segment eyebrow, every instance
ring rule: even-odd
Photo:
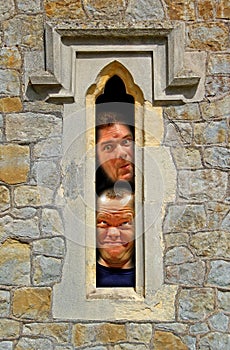
[[[117,142],[116,139],[112,139],[102,142],[99,141],[98,143],[103,146],[104,145],[112,143],[116,143]],[[129,134],[128,134],[121,138],[122,140],[124,139],[131,138],[133,141],[133,137],[131,133]]]

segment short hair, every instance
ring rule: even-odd
[[[126,197],[127,195],[130,196],[128,202],[132,202],[133,210],[134,208],[134,195],[129,183],[126,181],[121,181],[123,180],[116,182],[114,186],[106,189],[99,194],[98,200],[103,198],[101,197],[104,197],[110,199],[122,199]]]

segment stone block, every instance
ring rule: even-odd
[[[147,323],[148,324],[139,324],[131,323],[127,325],[127,337],[130,343],[131,342],[137,341],[145,343],[150,343],[152,336],[153,331],[152,330],[152,325]]]
[[[93,325],[87,324],[82,324],[78,323],[73,326],[72,337],[72,343],[73,343],[75,347],[84,346],[88,344],[88,348],[89,346],[89,344],[95,342],[96,338],[95,329],[96,331],[96,326],[92,324]]]
[[[96,328],[96,341],[102,343],[117,343],[117,342],[126,340],[127,337],[125,325],[121,324],[103,323],[102,324],[98,324],[98,326]]]
[[[208,205],[206,206],[207,210],[207,215],[208,221],[207,225],[208,229],[213,230],[219,230],[220,228],[224,230],[226,229],[228,231],[229,226],[227,220],[229,208],[229,205],[216,202],[211,202],[206,204]],[[225,221],[227,225],[225,228]]]
[[[21,67],[22,62],[20,53],[17,47],[4,47],[0,49],[0,66],[3,68],[18,69],[22,68]]]
[[[230,346],[230,335],[216,332],[211,332],[206,335],[200,338],[199,347],[199,349],[206,350],[217,350],[215,349],[221,350],[225,350],[229,348]]]
[[[45,286],[60,282],[61,278],[62,268],[62,260],[56,258],[43,256],[36,256],[33,261],[33,270],[34,268],[33,281],[34,285],[39,286]]]
[[[43,49],[43,17],[40,13],[39,15],[18,15],[3,23],[3,28],[5,35],[5,42],[7,46],[13,46],[17,45],[31,48],[35,49]],[[33,23],[33,25],[30,24]]]
[[[33,252],[36,254],[42,254],[48,256],[59,257],[63,257],[65,253],[65,243],[63,238],[59,237],[53,237],[45,239],[47,238],[38,240],[33,242]]]
[[[218,231],[214,231],[210,232],[199,232],[191,236],[190,244],[195,250],[195,254],[199,256],[213,258],[230,258],[230,234],[227,232]]]
[[[13,208],[11,211],[12,218],[13,217],[19,219],[30,219],[34,217],[37,213],[37,209],[32,207],[25,207],[23,208]]]
[[[111,20],[115,18],[113,17],[121,16],[124,11],[126,7],[125,1],[121,0],[106,0],[108,1],[102,0],[85,0],[84,3],[83,8],[85,12],[89,17],[94,18],[107,19]]]
[[[10,192],[8,188],[6,186],[0,185],[0,211],[4,211],[7,210],[10,206]]]
[[[7,113],[17,112],[21,112],[23,108],[23,106],[20,98],[18,97],[5,97],[0,99],[0,112]]]
[[[230,168],[230,150],[227,148],[219,147],[214,147],[205,148],[203,156],[204,158],[204,164],[209,167],[213,167],[221,169],[226,170]]]
[[[42,160],[34,163],[31,171],[32,173],[32,177],[34,180],[37,185],[42,186],[49,188],[55,188],[59,185],[60,181],[60,168],[56,161],[50,160]]]
[[[230,312],[230,292],[226,291],[218,291],[217,296],[217,301],[218,307],[219,309],[224,311],[225,312]]]
[[[222,19],[229,19],[230,15],[229,3],[228,0],[220,0],[216,5],[216,17]]]
[[[230,77],[226,76],[222,76],[218,75],[219,76],[207,76],[206,81],[205,87],[207,96],[213,98],[220,97],[227,93],[229,93],[230,89]]]
[[[214,19],[214,5],[212,1],[210,0],[198,0],[197,7],[198,14],[198,18],[204,20],[209,20],[209,21]]]
[[[227,141],[228,131],[227,121],[223,120],[221,121],[215,121],[207,123],[204,123],[194,124],[194,136],[195,142],[199,145],[203,145],[208,144],[206,145],[215,144],[221,144],[225,145]]]
[[[23,335],[26,336],[31,337],[29,336],[38,337],[45,337],[50,339],[56,343],[68,343],[69,341],[69,327],[68,323],[59,323],[52,322],[54,323],[29,323],[24,325],[23,328]]]
[[[183,263],[179,265],[173,266],[167,266],[166,269],[166,281],[167,283],[180,284],[194,286],[202,286],[204,282],[205,274],[205,264],[206,263],[198,261],[200,262]]]
[[[189,41],[188,43],[190,48],[197,49],[195,50],[216,51],[227,50],[228,46],[228,29],[225,23],[211,22],[200,22],[202,23],[197,23],[189,25],[188,28]]]
[[[15,5],[14,0],[10,0],[5,3],[2,2],[0,5],[0,20],[5,20],[11,17],[15,12]]]
[[[19,288],[14,291],[13,297],[12,308],[12,312],[15,317],[26,319],[32,319],[41,320],[48,319],[50,315],[51,309],[51,288],[35,288],[29,287],[27,288]]]
[[[153,344],[154,346],[154,350],[170,350],[174,349],[181,350],[188,350],[188,348],[182,341],[179,337],[170,332],[159,331],[155,331]]]
[[[128,6],[126,12],[126,16],[129,18],[137,20],[162,20],[165,18],[164,9],[162,4],[160,0],[131,0],[128,2]]]
[[[9,144],[7,145],[0,145],[0,158],[1,162],[0,169],[0,181],[10,184],[16,184],[26,182],[29,174],[30,168],[30,151],[28,146],[24,146],[13,144]]]
[[[177,169],[184,169],[188,168],[195,169],[200,168],[202,167],[201,156],[200,151],[197,149],[189,147],[188,148],[180,147],[175,147],[173,148],[172,149],[172,153]]]
[[[192,142],[193,137],[193,133],[192,126],[188,123],[178,123],[180,122],[174,123],[175,122],[166,124],[165,129],[165,138],[164,143],[168,146],[177,146],[190,145]]]
[[[39,158],[56,157],[60,157],[62,153],[62,142],[61,138],[57,137],[55,138],[51,138],[37,142],[34,146],[33,151],[33,156],[35,159]]]
[[[217,200],[221,201],[225,198],[227,189],[227,176],[226,172],[221,171],[217,170],[197,170],[193,171],[187,170],[180,170],[178,178],[178,182],[179,196],[184,199],[188,200],[197,201],[213,201]]]
[[[220,99],[211,101],[209,102],[204,102],[200,103],[200,107],[202,118],[206,120],[210,120],[224,118],[228,118],[229,114],[229,108],[230,100],[230,96],[227,95]]]
[[[19,74],[18,72],[14,70],[5,69],[0,69],[0,94],[4,95],[17,96],[20,94],[20,81]]]
[[[222,260],[217,260],[215,261],[211,261],[210,264],[210,270],[208,274],[207,283],[207,284],[212,285],[223,287],[229,287],[230,281],[230,262]]]
[[[48,138],[54,136],[60,136],[62,132],[62,120],[52,115],[39,114],[30,112],[18,114],[15,113],[6,115],[6,137],[8,141],[16,141],[18,140],[28,142],[33,142],[39,140],[43,138]],[[14,126],[17,125],[17,128]]]
[[[229,319],[230,318],[223,313],[224,312],[220,312],[210,317],[208,321],[210,326],[213,331],[228,332]]]
[[[9,341],[0,341],[0,349],[7,350],[13,350],[13,344],[14,346],[13,342]]]
[[[5,318],[1,318],[0,321],[0,338],[5,339],[16,339],[19,337],[20,333],[20,322],[13,320]],[[1,342],[0,344],[1,346]]]
[[[197,335],[200,334],[204,334],[209,332],[209,329],[207,324],[203,322],[199,323],[197,323],[191,326],[190,329],[190,333],[193,334]]]
[[[82,8],[82,4],[80,0],[44,0],[44,4],[46,15],[50,18],[54,19],[55,18],[60,18],[62,19],[66,17],[66,18],[71,19],[82,19],[86,16],[85,15]]]
[[[193,260],[193,255],[189,249],[185,247],[179,246],[180,247],[175,247],[166,252],[165,257],[165,264],[168,265],[180,264],[186,262]]]
[[[222,74],[229,74],[230,68],[230,59],[229,55],[225,54],[220,54],[211,54],[208,63],[208,74],[215,74],[213,75]]]
[[[164,108],[164,115],[170,120],[174,120],[179,121],[177,120],[184,121],[197,121],[201,119],[199,108],[199,105],[196,103],[187,103],[187,104],[180,106],[172,106]]]
[[[186,231],[190,232],[198,231],[204,228],[206,224],[206,215],[205,210],[203,205],[196,204],[198,205],[169,205],[164,222],[164,232],[186,232]]]
[[[55,350],[74,350],[73,346],[69,345],[56,345],[54,349]],[[108,349],[103,349],[106,350]]]
[[[60,235],[64,233],[64,228],[62,220],[60,215],[58,211],[54,209],[45,208],[42,210],[41,225],[41,230],[43,234],[48,235]]]
[[[186,246],[188,245],[188,241],[189,237],[186,233],[175,233],[171,234],[168,234],[164,235],[164,241],[166,250],[167,249],[177,246],[181,246],[182,245]]]
[[[185,321],[203,321],[209,314],[213,313],[215,306],[215,302],[214,291],[210,288],[193,288],[191,289],[182,289],[178,296],[179,306],[179,319]]]
[[[30,282],[30,249],[29,244],[18,242],[19,241],[9,239],[2,244],[0,248],[0,284],[11,285],[18,285],[23,284],[28,285]]]
[[[173,323],[169,323],[157,324],[155,326],[156,329],[160,329],[161,330],[173,332],[179,334],[183,334],[187,332],[188,330],[188,325],[184,323],[174,322]]]
[[[28,13],[37,13],[41,11],[40,2],[40,0],[17,0],[17,6],[20,11]]]
[[[14,193],[14,199],[16,206],[33,206],[37,207],[43,205],[48,205],[52,204],[53,196],[53,191],[49,189],[44,187],[34,186],[28,186],[24,185],[26,186],[20,186],[15,188]]]
[[[133,344],[127,343],[121,343],[123,344],[116,345],[114,346],[114,350],[137,350],[135,349],[142,350],[146,350],[150,348],[147,345],[138,343]],[[100,348],[102,347],[97,347],[95,348],[90,348],[90,350],[107,350],[104,347]]]
[[[179,0],[173,1],[173,2],[169,0],[165,0],[165,3],[167,7],[167,11],[168,15],[171,20],[195,20],[195,10],[194,3],[188,0]]]
[[[40,338],[35,339],[24,337],[22,337],[17,343],[15,347],[15,350],[37,350],[41,349],[48,350],[53,350],[53,346],[52,342],[48,339]]]
[[[1,235],[6,238],[9,237],[31,238],[38,238],[40,234],[38,224],[38,218],[36,217],[29,219],[24,220],[20,219],[13,219],[13,218],[9,216],[5,216],[2,218],[0,218],[0,221]]]
[[[8,317],[10,313],[10,292],[5,290],[0,290],[0,317]]]

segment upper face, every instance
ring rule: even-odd
[[[97,146],[97,154],[99,163],[109,178],[113,181],[121,180],[132,181],[134,173],[133,156],[133,139],[132,134],[128,126],[123,124],[114,124],[99,130],[99,134]]]
[[[133,267],[134,241],[134,222],[133,224],[134,217],[132,194],[127,194],[127,198],[115,199],[111,199],[101,196],[98,201],[97,208],[97,245],[99,252],[99,258],[98,262],[103,266],[121,268],[128,268]]]

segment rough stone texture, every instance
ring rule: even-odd
[[[32,168],[32,176],[36,184],[40,186],[42,186],[47,187],[52,189],[59,185],[60,181],[60,169],[56,162],[51,160],[47,161],[43,161],[35,162]]]
[[[193,255],[189,249],[185,247],[177,247],[170,249],[165,255],[165,261],[166,265],[173,265],[182,263],[187,262],[193,260]]]
[[[15,10],[15,4],[13,0],[10,0],[5,3],[6,2],[1,2],[0,5],[0,19],[2,20],[7,19],[14,14]]]
[[[198,18],[204,20],[210,20],[214,19],[214,5],[212,1],[210,0],[198,0],[197,9],[198,7]]]
[[[43,25],[43,19],[41,15],[34,16],[24,15],[19,15],[3,23],[3,29],[5,33],[5,42],[7,46],[16,46],[14,45],[24,46],[36,49],[42,49]],[[33,26],[31,26],[31,22],[33,22]],[[20,30],[17,29],[20,28]]]
[[[27,146],[16,145],[12,144],[6,145],[0,145],[0,162],[1,160],[0,169],[0,181],[10,184],[16,184],[26,182],[30,169],[30,159],[29,155],[30,155],[29,147]]]
[[[139,341],[141,342],[148,343],[151,341],[152,337],[152,325],[150,324],[141,324],[129,323],[131,324],[127,325],[127,337],[130,342],[135,341]]]
[[[164,236],[165,242],[165,248],[167,249],[172,247],[179,246],[183,245],[186,246],[188,245],[188,241],[189,237],[186,233],[175,233],[171,234],[167,234]]]
[[[165,116],[169,119],[172,120],[183,120],[194,121],[199,120],[201,119],[200,114],[199,107],[197,103],[192,103],[194,104],[187,104],[180,106],[171,106],[164,109]]]
[[[20,83],[19,74],[17,71],[11,70],[7,70],[0,69],[0,94],[3,94],[13,96],[18,96],[20,92]]]
[[[20,323],[17,321],[4,318],[1,318],[0,321],[0,338],[12,339],[16,339],[19,337],[20,329]],[[0,344],[1,346],[1,342]]]
[[[158,329],[173,332],[179,334],[183,334],[187,332],[188,330],[188,325],[183,323],[175,322],[173,323],[169,323],[157,324],[155,325],[156,329]]]
[[[114,348],[114,350],[136,350],[138,346],[138,350],[146,350],[148,349],[147,345],[141,344],[135,344],[125,343],[123,344],[115,345]],[[94,347],[96,348],[92,347],[94,348],[90,348],[90,350],[107,350],[103,347]]]
[[[193,232],[204,228],[206,224],[206,216],[204,206],[199,204],[195,205],[173,205],[168,207],[168,211],[165,218],[164,227],[164,232],[178,232],[189,231]]]
[[[220,75],[218,76],[207,76],[206,81],[206,95],[209,97],[214,98],[218,97],[218,98],[222,96],[230,91],[230,77],[226,76],[222,76]]]
[[[40,5],[40,0],[17,0],[17,6],[20,11],[25,12],[31,13],[35,13],[39,12],[41,8]]]
[[[19,97],[5,97],[0,99],[0,112],[7,113],[17,112],[21,112],[23,107],[21,101]]]
[[[230,292],[224,291],[218,291],[217,300],[218,298],[218,305],[221,310],[228,312],[230,312]]]
[[[49,189],[44,187],[28,186],[24,185],[26,186],[20,186],[15,189],[14,194],[14,200],[16,205],[19,206],[36,206],[47,205],[52,204],[53,193],[54,192]]]
[[[6,240],[0,247],[0,284],[11,285],[18,285],[23,284],[28,285],[30,282],[30,249],[29,245],[25,243],[21,243],[15,240]]]
[[[1,229],[0,238],[1,236],[5,238],[9,237],[30,238],[37,238],[40,234],[38,224],[38,218],[34,217],[30,219],[25,220],[19,219],[14,219],[11,217],[7,215],[2,218],[0,218],[0,227]]]
[[[211,147],[206,149],[205,148],[203,156],[204,158],[204,164],[209,167],[213,167],[218,168],[225,170],[226,170],[230,168],[230,150],[226,148],[220,147]]]
[[[50,139],[40,141],[34,145],[33,154],[34,158],[40,158],[53,157],[57,157],[61,155],[62,143],[60,142],[62,142],[61,138],[55,137],[57,138],[48,138]]]
[[[44,208],[42,212],[41,225],[41,230],[43,234],[48,235],[59,235],[64,233],[64,229],[63,225],[62,220],[58,211],[54,209],[49,209]]]
[[[225,350],[229,348],[230,344],[230,335],[228,334],[218,333],[214,332],[207,335],[206,335],[200,339],[199,348],[199,350],[217,350],[215,349],[221,350]]]
[[[184,170],[179,172],[178,184],[179,190],[179,196],[187,200],[197,201],[216,200],[223,200],[225,197],[227,189],[227,178],[228,178],[226,173],[218,170],[200,170],[192,171],[188,170]]]
[[[169,18],[172,20],[194,20],[195,18],[195,13],[194,2],[189,0],[179,0],[173,1],[173,4],[170,0],[166,0],[164,1],[167,6],[167,10]]]
[[[225,120],[221,120],[223,121],[215,121],[207,123],[203,123],[195,124],[194,127],[194,138],[196,143],[200,145],[203,144],[203,145],[208,144],[225,144],[227,140],[227,124]]]
[[[180,292],[179,297],[179,316],[180,320],[189,321],[201,321],[210,314],[214,311],[214,293],[212,289],[192,288],[194,289],[184,289]]]
[[[35,337],[41,336],[49,338],[58,343],[68,343],[69,341],[69,325],[66,323],[29,323],[24,325],[23,330],[23,335],[26,336],[37,336]]]
[[[227,95],[222,98],[217,100],[214,100],[210,102],[204,102],[200,103],[200,107],[202,118],[204,118],[206,120],[210,120],[224,118],[228,118],[229,114],[229,110],[230,96]]]
[[[211,327],[214,331],[227,332],[228,330],[229,321],[229,317],[224,314],[224,313],[221,312],[214,315],[209,318],[209,323]]]
[[[200,168],[202,167],[201,156],[200,152],[198,149],[190,148],[191,147],[186,148],[182,147],[174,147],[176,148],[172,149],[172,153],[177,169],[184,169],[188,168],[195,169]]]
[[[14,316],[19,318],[32,319],[41,320],[48,319],[51,309],[51,288],[31,288],[19,288],[15,290],[13,295],[12,310]]]
[[[8,141],[16,141],[18,140],[27,142],[31,142],[45,138],[51,137],[53,136],[57,136],[61,134],[61,130],[62,124],[61,119],[51,115],[39,114],[33,113],[27,112],[29,113],[17,114],[10,114],[6,116],[6,136]],[[13,128],[16,124],[18,128]]]
[[[4,349],[5,350],[13,350],[13,342],[9,341],[0,341],[0,348]]]
[[[210,285],[214,285],[218,286],[229,287],[230,281],[230,262],[229,262],[222,260],[219,260],[215,261],[211,261],[211,266],[210,271],[208,275],[207,283]]]
[[[228,31],[227,26],[223,23],[212,23],[208,22],[208,23],[203,22],[201,23],[197,23],[189,25],[189,47],[198,50],[205,50],[209,51],[210,50],[215,51],[226,50],[228,46]]]
[[[39,338],[35,339],[25,338],[27,337],[22,337],[18,342],[15,348],[15,350],[37,350],[42,349],[49,350],[53,350],[53,346],[51,341],[47,339]]]
[[[164,19],[164,9],[160,0],[129,0],[128,3],[127,11],[126,12],[127,16],[133,19],[140,20],[160,20]]]
[[[21,67],[22,62],[21,60],[21,56],[19,52],[18,48],[14,47],[10,48],[6,47],[4,47],[0,49],[0,66],[2,67],[14,69],[20,69]]]
[[[216,202],[209,202],[211,203],[207,203],[207,214],[208,222],[207,227],[210,229],[217,230],[221,229],[225,230],[226,228],[227,232],[229,228],[229,224],[225,228],[225,223],[228,224],[227,219],[228,218],[229,206],[229,205]]]
[[[205,257],[216,258],[224,258],[222,257],[230,258],[230,234],[227,232],[217,231],[213,231],[211,232],[199,232],[193,235],[190,241],[191,246],[195,249],[196,255]]]
[[[72,19],[80,18],[84,18],[84,13],[82,9],[81,2],[80,0],[63,0],[59,1],[55,0],[44,0],[44,5],[46,13],[47,16],[51,18],[64,18],[66,17]]]
[[[8,317],[10,313],[10,292],[5,290],[0,290],[0,317]]]
[[[8,209],[10,206],[10,193],[9,189],[5,186],[1,185],[3,186],[0,186],[0,211],[4,211]]]
[[[190,124],[186,123],[176,123],[172,122],[174,123],[169,123],[166,125],[165,132],[165,144],[171,146],[177,146],[190,145],[192,142],[193,132],[192,127]]]
[[[205,264],[206,263],[198,261],[200,262],[183,263],[179,265],[175,266],[167,266],[166,269],[166,282],[177,284],[189,285],[198,286],[202,286],[204,282],[205,274]]]
[[[110,0],[106,1],[100,0],[84,0],[83,3],[83,8],[86,14],[90,17],[95,19],[96,18],[102,18],[109,19],[119,16],[120,18],[126,7],[127,3],[126,1],[122,0]]]
[[[34,272],[33,277],[33,281],[34,285],[41,286],[49,285],[55,283],[60,282],[62,269],[62,261],[59,259],[50,257],[42,256],[38,256],[34,258],[33,263]]]
[[[217,3],[216,8],[216,17],[218,18],[229,19],[230,15],[230,12],[228,0],[221,0]]]
[[[208,74],[228,74],[230,70],[230,59],[229,55],[225,54],[214,54],[210,55],[210,58],[208,62]],[[229,97],[228,98],[229,100]]]
[[[59,257],[63,257],[65,252],[65,248],[64,239],[60,237],[55,237],[51,238],[47,238],[36,241],[33,242],[33,252],[37,254],[42,254],[48,256]]]
[[[190,327],[190,331],[191,333],[196,335],[199,334],[203,334],[208,333],[209,329],[206,323],[197,323],[195,324]]]
[[[182,342],[180,338],[176,336],[172,333],[160,331],[156,331],[154,335],[154,349],[157,350],[169,350],[173,349],[184,350],[188,350],[188,347]]]

